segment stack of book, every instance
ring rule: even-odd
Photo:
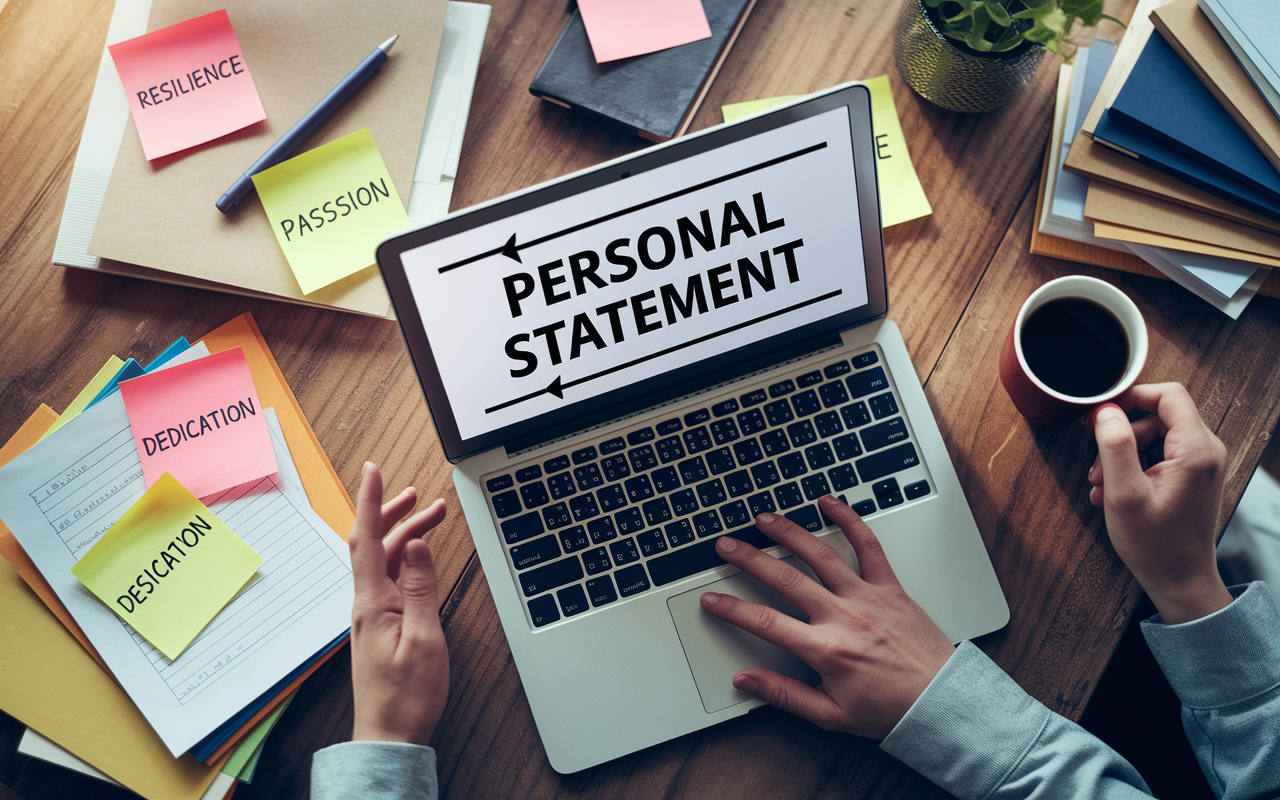
[[[1055,118],[1045,162],[1031,252],[1173,279],[1234,319],[1257,293],[1280,297],[1280,279],[1270,274],[1280,263],[1280,93],[1280,17],[1266,0],[1141,0],[1120,45],[1102,41],[1078,52],[1075,63],[1061,66]]]

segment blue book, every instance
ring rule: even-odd
[[[1165,143],[1202,162],[1209,167],[1280,201],[1280,174],[1263,153],[1157,30],[1151,36],[1108,113],[1129,126]],[[1154,154],[1138,150],[1139,154],[1153,158]]]

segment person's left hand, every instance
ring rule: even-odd
[[[382,504],[383,480],[377,466],[366,462],[358,495],[356,520],[348,539],[355,583],[351,638],[354,717],[353,740],[390,741],[427,745],[444,709],[448,694],[449,667],[446,643],[439,619],[436,575],[430,548],[420,537],[445,519],[445,502],[438,500],[391,531],[392,526],[414,506],[418,495],[411,486],[386,504]]]

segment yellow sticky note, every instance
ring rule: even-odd
[[[872,106],[871,111],[877,161],[877,175],[881,206],[882,226],[887,227],[931,214],[931,209],[909,155],[887,76],[880,76],[864,81],[870,91]],[[800,96],[790,95],[722,106],[725,121],[729,122],[794,100]]]
[[[171,475],[166,473],[109,529],[71,571],[84,585],[170,660],[175,660],[248,581],[264,560]]]
[[[43,434],[42,439],[48,436],[82,412],[88,405],[101,391],[125,363],[114,354],[82,390],[52,426]]]
[[[306,152],[252,176],[274,233],[303,292],[308,294],[374,264],[376,246],[383,237],[410,226],[407,214],[369,130],[364,129]]]

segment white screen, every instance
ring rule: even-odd
[[[462,439],[472,438],[860,306],[868,300],[848,112],[839,108],[408,250],[401,259]],[[519,261],[495,252],[514,235]]]

